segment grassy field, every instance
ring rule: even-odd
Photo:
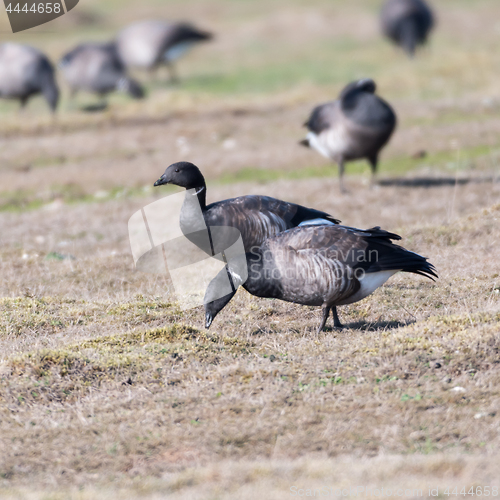
[[[87,114],[78,108],[95,101],[94,96],[80,95],[76,105],[68,101],[65,87],[59,114],[51,118],[42,99],[34,99],[22,114],[16,103],[0,101],[0,497],[35,499],[155,498],[202,499],[293,498],[291,488],[404,488],[406,497],[429,496],[429,488],[439,488],[439,497],[450,498],[445,488],[500,487],[500,50],[499,0],[441,0],[435,2],[439,23],[431,43],[412,62],[380,37],[377,24],[378,0],[266,0],[84,1],[69,15],[27,33],[9,36],[6,15],[0,14],[0,38],[41,46],[55,61],[76,42],[108,39],[124,24],[141,17],[188,19],[218,35],[215,41],[197,49],[179,64],[180,85],[170,86],[162,72],[153,79],[137,74],[146,83],[148,98],[137,103],[120,94],[111,95],[107,111]],[[133,212],[176,189],[151,187],[170,162],[188,160],[200,166],[208,181],[208,202],[244,194],[267,194],[330,212],[346,224],[361,227],[379,226],[403,235],[403,246],[429,257],[441,276],[437,282],[400,274],[364,301],[338,310],[346,329],[316,333],[321,310],[252,297],[242,289],[206,332],[201,308],[182,312],[167,279],[134,270],[126,224]],[[302,125],[314,105],[335,97],[347,81],[368,75],[376,80],[380,94],[395,106],[399,127],[381,158],[378,186],[368,189],[369,167],[361,161],[347,166],[349,195],[339,195],[336,167],[297,143],[305,135]]]

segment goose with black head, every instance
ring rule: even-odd
[[[186,189],[186,197],[180,213],[180,226],[183,233],[189,238],[199,227],[199,207],[202,213],[206,227],[233,227],[239,230],[246,251],[250,251],[253,247],[260,246],[266,239],[288,229],[304,224],[336,224],[340,222],[327,213],[267,196],[249,195],[206,204],[207,189],[205,179],[198,167],[189,162],[178,162],[169,166],[161,177],[155,182],[154,186],[169,184],[176,185]],[[219,242],[213,242],[213,253],[217,254],[225,250],[220,244],[224,244],[224,238]]]
[[[111,43],[100,44],[94,43],[86,43],[78,46],[64,55],[59,64],[61,70],[71,90],[72,97],[79,91],[85,91],[97,94],[102,97],[114,91],[123,91],[129,94],[132,98],[139,99],[144,97],[144,91],[138,83],[127,75],[126,69],[118,57],[115,45]]]
[[[413,59],[417,47],[426,43],[429,34],[435,24],[433,12],[427,3],[423,0],[388,0],[384,5],[381,12],[381,19],[382,31],[392,41],[403,48],[409,57]]]
[[[0,44],[0,98],[20,100],[22,109],[31,97],[37,94],[42,94],[46,100],[52,112],[55,112],[59,98],[59,89],[56,80],[53,66],[45,54],[32,47],[13,43]]]
[[[369,161],[372,172],[372,185],[376,172],[380,150],[387,144],[396,126],[396,114],[390,105],[375,94],[376,88],[375,82],[371,79],[363,79],[348,84],[342,91],[337,100],[317,106],[305,124],[309,131],[306,138],[300,143],[315,150],[324,156],[336,162],[339,167],[340,190],[345,193],[343,179],[345,162],[365,158]]]
[[[199,43],[211,40],[213,36],[211,33],[201,30],[189,23],[183,22],[167,22],[160,20],[144,20],[130,25],[123,29],[116,38],[116,44],[119,56],[127,68],[137,68],[155,71],[159,66],[164,65],[168,68],[171,81],[175,83],[178,79],[175,69],[175,62],[193,47]]]
[[[401,240],[399,236],[376,227],[366,230],[337,225],[331,226],[299,226],[268,239],[258,248],[246,254],[248,277],[244,283],[228,264],[210,283],[205,294],[205,325],[208,329],[216,316],[234,296],[239,284],[255,297],[274,298],[298,304],[323,307],[323,317],[317,332],[323,331],[331,310],[334,318],[334,327],[342,327],[337,312],[337,306],[352,304],[365,298],[386,282],[391,276],[400,271],[417,274],[432,279],[437,276],[434,266],[421,256],[393,243],[392,240]],[[223,286],[230,277],[234,286],[233,293],[221,296],[220,290],[228,290]]]

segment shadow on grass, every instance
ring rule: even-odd
[[[274,335],[278,333],[280,331],[275,327],[256,327],[248,333],[252,336],[261,336]],[[294,334],[298,334],[300,333],[298,329],[297,329],[292,328],[287,330],[289,333]]]
[[[467,178],[441,177],[436,178],[432,177],[422,177],[409,179],[407,178],[402,178],[382,179],[377,182],[378,185],[386,187],[388,186],[407,187],[412,187],[417,188],[421,187],[425,188],[449,186],[473,184],[488,183],[496,182],[496,179],[490,176],[489,177]]]
[[[322,333],[336,333],[340,335],[349,330],[374,331],[383,331],[396,329],[410,325],[416,322],[415,320],[401,321],[394,321],[388,321],[366,322],[360,321],[347,324],[344,324],[343,328],[337,328],[333,326],[326,325]],[[263,336],[276,334],[278,331],[276,327],[260,327],[253,329],[250,333],[251,336]],[[295,328],[291,328],[287,330],[289,334],[301,334],[301,330]],[[311,325],[311,332],[316,332],[317,325]]]
[[[415,323],[415,320],[401,321],[397,321],[394,320],[390,321],[386,321],[368,322],[359,321],[343,325],[345,327],[341,329],[336,328],[332,326],[326,326],[324,331],[327,332],[341,333],[346,330],[376,331],[392,330],[411,325],[411,324]]]
[[[99,103],[95,104],[92,104],[84,106],[80,109],[84,112],[89,113],[97,113],[105,111],[108,107],[108,103]]]

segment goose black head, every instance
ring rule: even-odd
[[[117,88],[123,91],[128,93],[132,98],[137,99],[142,99],[145,95],[144,90],[138,82],[133,79],[123,76],[118,82]]]
[[[59,98],[59,89],[56,82],[54,74],[54,70],[51,63],[46,59],[41,59],[40,64],[38,75],[39,81],[42,93],[47,101],[49,105],[52,112],[55,112],[58,104]]]
[[[189,162],[178,162],[171,165],[166,169],[164,174],[154,183],[154,186],[158,186],[166,184],[172,184],[188,189],[203,187],[205,187],[205,180],[200,170],[193,164]]]
[[[217,315],[227,304],[232,298],[236,292],[232,292],[226,295],[225,296],[204,304],[205,312],[205,328],[208,329]]]
[[[59,99],[59,91],[58,87],[53,78],[43,85],[42,92],[49,105],[52,112],[55,112],[56,110]]]
[[[172,36],[171,41],[171,45],[175,45],[176,43],[189,42],[199,42],[208,41],[213,39],[214,35],[209,32],[201,30],[188,23],[179,23],[176,27]]]
[[[226,294],[228,288],[230,272],[226,265],[211,281],[208,285],[204,297],[205,319],[205,328],[209,328],[217,315],[230,301],[236,293],[237,285],[232,287],[234,290]]]
[[[350,83],[343,89],[340,95],[340,99],[342,99],[349,95],[353,93],[364,92],[374,94],[376,90],[376,85],[374,81],[369,78],[364,78],[366,79],[361,79]]]

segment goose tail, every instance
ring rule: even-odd
[[[392,240],[401,240],[400,235],[383,230],[379,226],[363,231],[364,236],[368,238],[369,244],[368,253],[374,252],[375,259],[372,262],[377,271],[399,270],[405,272],[416,274],[426,277],[434,281],[438,276],[435,266],[429,262],[427,258],[393,243]]]
[[[400,32],[400,37],[402,46],[410,58],[414,57],[417,45],[419,40],[418,31],[418,25],[415,19],[410,18],[405,20],[401,23]]]
[[[411,273],[426,277],[434,281],[438,276],[435,266],[429,262],[427,258],[415,253],[394,245],[397,249],[386,257],[383,257],[378,263],[379,270],[399,270],[403,272]]]
[[[413,255],[407,262],[402,270],[403,272],[407,272],[420,275],[428,278],[434,281],[438,278],[437,270],[433,264],[429,262],[427,258],[411,252],[407,252]]]
[[[117,85],[117,89],[128,93],[132,98],[136,99],[140,99],[144,98],[145,94],[143,87],[137,82],[133,79],[123,76],[125,77],[120,78]]]

